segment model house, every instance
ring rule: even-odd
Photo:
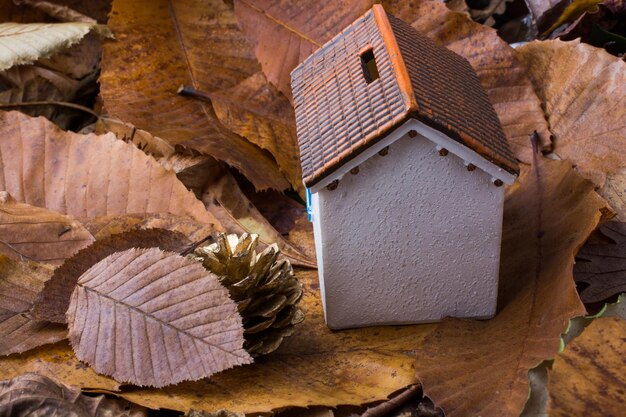
[[[512,184],[518,173],[518,165],[508,145],[497,116],[473,69],[465,59],[421,35],[406,23],[386,13],[381,5],[377,5],[314,53],[292,72],[292,86],[304,182],[310,193],[311,216],[313,221],[321,290],[327,324],[332,328],[438,321],[445,316],[487,318],[495,314],[496,306],[504,191],[503,184]]]

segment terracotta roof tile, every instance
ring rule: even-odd
[[[373,8],[313,54],[292,72],[292,88],[304,181],[307,186],[313,185],[384,136],[388,132],[411,116],[435,128],[469,147],[488,160],[512,173],[518,173],[517,163],[511,152],[495,112],[473,69],[465,59],[420,34],[407,24],[384,12],[381,5]],[[360,56],[367,49],[373,52],[380,77],[368,84]]]

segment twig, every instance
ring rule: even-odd
[[[185,256],[190,254],[190,253],[194,252],[199,245],[207,241],[214,241],[212,234],[209,234],[209,235],[202,239],[198,241],[193,243],[186,248],[181,252],[180,253],[181,256]]]
[[[204,101],[211,102],[211,98],[209,94],[195,89],[195,88],[183,85],[182,85],[177,89],[177,94],[181,96],[188,97],[196,98]]]
[[[100,115],[91,109],[87,107],[73,103],[60,101],[31,101],[33,102],[12,103],[0,104],[0,108],[24,107],[33,106],[51,105],[56,106],[66,107],[76,109],[90,114],[99,119],[100,119]]]
[[[403,405],[420,392],[422,386],[415,385],[406,389],[405,391],[393,398],[372,408],[368,408],[360,417],[383,417],[392,411],[399,407]]]

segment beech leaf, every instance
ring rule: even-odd
[[[106,107],[111,116],[122,119],[167,141],[171,144],[194,149],[225,162],[240,171],[260,190],[270,188],[280,190],[289,189],[289,184],[268,152],[224,127],[218,119],[211,103],[206,100],[178,95],[177,90],[182,84],[210,94],[219,89],[229,89],[260,70],[243,34],[239,30],[231,6],[221,0],[184,0],[173,2],[165,0],[152,1],[116,0],[108,23],[118,40],[104,45],[101,81],[101,93]],[[137,50],[142,50],[138,60]]]
[[[550,393],[549,415],[555,417],[564,417],[590,415],[610,417],[618,417],[623,415],[626,401],[626,376],[624,372],[624,359],[626,355],[626,320],[619,318],[596,318],[581,334],[568,344],[564,351],[555,358],[550,375],[548,388]]]
[[[93,397],[81,394],[80,390],[74,390],[57,383],[48,377],[32,373],[27,373],[6,381],[0,381],[0,415],[15,417],[39,417],[56,416],[79,417],[147,417],[147,411],[143,408],[130,404],[126,401],[117,399],[107,399],[102,395]]]
[[[228,290],[220,284],[217,277],[203,268],[201,264],[171,252],[164,252],[157,248],[129,250],[112,254],[92,267],[80,277],[73,293],[67,315],[69,338],[78,359],[88,363],[96,372],[111,376],[118,381],[141,386],[161,387],[187,380],[198,380],[234,366],[251,363],[252,359],[242,347],[244,342],[242,322],[235,303],[229,298]]]
[[[579,176],[566,161],[550,161],[538,155],[532,168],[523,167],[519,181],[508,190],[504,213],[498,305],[499,311],[494,319],[484,321],[445,319],[417,350],[416,372],[426,395],[450,417],[473,415],[505,417],[519,416],[528,396],[528,371],[544,360],[553,357],[559,350],[561,334],[566,330],[570,318],[584,314],[585,310],[577,294],[573,279],[574,254],[598,224],[603,210],[607,210],[605,201],[595,193],[593,185]]]
[[[114,235],[98,241],[92,245],[80,251],[57,268],[51,278],[45,283],[45,287],[35,301],[31,313],[36,319],[59,323],[66,323],[65,315],[70,303],[70,298],[80,276],[97,263],[111,254],[133,248],[146,248],[157,247],[163,250],[173,252],[180,252],[192,243],[186,236],[180,233],[162,229],[148,229],[131,231]]]
[[[69,216],[47,210],[47,209],[16,202],[6,191],[0,191],[0,253],[17,259],[23,259],[54,264],[60,264],[79,250],[91,244],[95,239],[84,226]]]
[[[154,160],[132,145],[116,139],[113,134],[101,135],[83,135],[63,131],[42,117],[32,118],[18,112],[0,112],[0,133],[4,139],[0,143],[0,190],[5,189],[18,201],[81,218],[116,215],[130,213],[169,213],[191,217],[203,223],[218,223],[207,211],[199,200],[179,182],[174,173],[165,169]]]
[[[603,187],[607,174],[614,174],[626,167],[624,156],[626,152],[626,72],[626,62],[598,48],[582,43],[578,40],[567,42],[554,40],[531,42],[517,49],[518,55],[524,64],[539,97],[544,105],[551,131],[554,136],[553,151],[558,157],[571,161],[585,178],[591,179],[597,186]]]
[[[590,240],[579,252],[577,256],[574,271],[576,281],[588,284],[582,291],[580,295],[583,302],[592,303],[604,301],[615,295],[626,292],[626,223],[614,222],[608,222],[600,227],[594,235],[599,235],[594,241]]]
[[[46,57],[62,48],[66,48],[79,41],[91,30],[96,30],[104,35],[108,34],[106,28],[95,23],[74,22],[70,23],[0,23],[0,71],[8,69],[15,65],[29,64],[42,57]]]
[[[29,310],[36,296],[42,290],[45,281],[49,279],[52,272],[51,267],[33,262],[17,262],[0,254],[0,355],[6,355],[23,352],[45,344],[54,343],[66,338],[67,332],[66,327],[44,322],[37,322],[26,315]]]

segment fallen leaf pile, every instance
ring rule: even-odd
[[[161,415],[215,416],[344,417],[351,415],[394,417],[402,415],[510,417],[525,416],[621,415],[625,398],[625,319],[602,316],[604,303],[614,302],[626,289],[626,64],[621,57],[618,18],[626,13],[621,1],[492,1],[384,0],[384,9],[468,60],[490,98],[522,171],[516,182],[506,189],[497,316],[485,321],[445,318],[441,323],[331,331],[325,326],[311,224],[307,221],[289,73],[313,52],[370,8],[374,1],[313,2],[277,0],[86,0],[0,0],[0,415],[150,416],[159,408]],[[514,13],[522,7],[529,16],[525,43],[514,48],[504,40],[523,20]],[[544,410],[531,412],[537,387],[531,383],[538,368],[546,374]],[[564,337],[572,320],[589,312],[601,312],[584,320],[588,327]]]

